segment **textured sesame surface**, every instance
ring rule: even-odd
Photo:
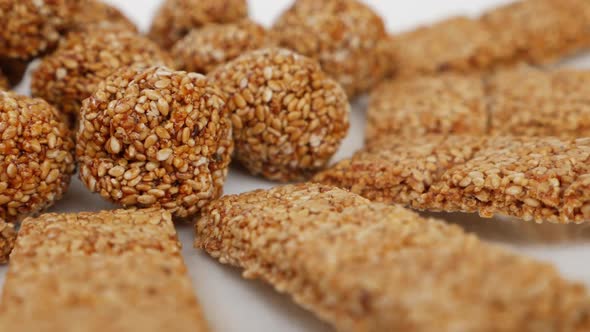
[[[415,30],[396,36],[393,44],[396,51],[396,70],[398,75],[404,77],[416,75],[432,74],[451,71],[456,72],[465,72],[478,71],[496,65],[494,61],[501,61],[502,53],[507,51],[496,46],[493,35],[479,20],[463,17],[454,17],[429,26],[423,26]]]
[[[70,14],[70,10],[76,1],[72,0],[21,0],[17,1],[9,0],[0,0],[0,19],[3,23],[3,27],[0,31],[0,57],[4,57],[26,59],[33,57],[53,47],[58,41],[61,35],[67,28],[69,23],[67,18]]]
[[[383,21],[371,8],[356,0],[298,0],[276,21],[273,30],[281,46],[318,60],[325,71],[343,86],[348,95],[352,97],[366,91],[379,81],[389,72],[391,60],[388,56],[386,43],[388,38]]]
[[[5,331],[204,331],[207,329],[180,254],[180,248],[170,213],[155,209],[143,210],[124,210],[74,214],[47,214],[35,219],[24,220],[12,255],[0,309],[0,327]]]
[[[366,140],[370,143],[384,136],[395,135],[414,137],[425,134],[507,134],[521,136],[542,136],[585,137],[590,136],[590,104],[587,97],[590,93],[590,71],[572,70],[545,71],[526,66],[511,69],[499,70],[491,74],[478,74],[464,75],[447,73],[439,76],[398,79],[383,83],[372,92],[367,114]]]
[[[57,110],[41,99],[35,99],[8,92],[0,92],[0,218],[10,222],[17,222],[24,217],[38,212],[47,207],[51,206],[56,200],[60,199],[68,186],[71,175],[74,171],[74,158],[73,154],[74,144],[71,133],[64,118]]]
[[[236,149],[236,157],[252,174],[259,174],[273,180],[286,181],[306,178],[325,166],[337,150],[349,127],[349,106],[346,95],[340,86],[323,72],[317,62],[285,49],[271,48],[247,53],[213,71],[210,76],[227,94],[228,104],[232,119]]]
[[[77,0],[76,6],[70,19],[72,25],[71,30],[83,30],[91,28],[107,27],[111,25],[116,25],[131,31],[137,31],[137,28],[133,22],[128,18],[117,8],[111,5],[105,3],[101,0]]]
[[[199,29],[195,29],[185,37],[175,44],[172,54],[177,63],[178,69],[207,74],[218,66],[236,58],[246,52],[262,48],[272,45],[272,41],[265,28],[252,21],[246,19],[235,23],[219,24],[211,24]]]
[[[501,248],[480,242],[475,236],[466,234],[459,228],[434,219],[424,219],[404,208],[373,203],[346,191],[320,185],[302,184],[225,197],[211,204],[196,225],[196,247],[204,249],[222,262],[243,268],[245,278],[259,278],[270,283],[279,291],[291,295],[295,301],[342,331],[539,331],[540,327],[552,331],[583,331],[590,327],[590,301],[583,286],[563,280],[552,267],[508,252]]]
[[[483,217],[490,217],[494,214],[508,215],[527,220],[546,221],[566,223],[590,221],[590,169],[588,165],[590,158],[590,143],[588,139],[563,140],[555,138],[444,136],[427,136],[416,138],[385,137],[381,141],[345,160],[315,177],[315,181],[345,188],[375,201],[404,204],[418,209],[441,211],[479,212]]]
[[[13,224],[4,222],[1,218],[0,221],[0,264],[4,264],[7,263],[10,254],[14,246],[16,240],[17,234]]]
[[[500,71],[488,78],[488,93],[490,109],[491,129],[492,133],[520,135],[586,137],[590,135],[590,71],[586,70],[560,70],[553,72],[546,72],[528,68],[522,68],[515,70]]]
[[[149,34],[150,38],[166,49],[170,48],[192,30],[213,23],[228,23],[240,20],[248,16],[248,6],[246,0],[165,0],[155,16]]]
[[[89,98],[84,101],[76,149],[80,168],[80,178],[90,190],[113,202],[126,206],[161,207],[173,212],[174,216],[185,217],[195,214],[207,203],[221,194],[233,148],[231,125],[222,92],[200,74],[172,71],[164,67],[153,67],[147,68],[134,67],[122,69],[98,85],[97,91]]]
[[[523,60],[531,63],[542,64],[555,61],[590,47],[590,3],[586,0],[525,0],[507,4],[485,14],[481,20],[494,35],[494,43],[499,47],[510,51],[508,57],[517,60]]]
[[[173,62],[170,56],[149,39],[142,37],[131,31],[123,31],[117,28],[96,28],[91,31],[70,33],[55,52],[43,59],[37,69],[33,72],[31,88],[33,95],[44,99],[63,111],[75,115],[79,114],[83,100],[90,96],[96,89],[99,83],[105,79],[119,68],[139,63],[151,65],[161,64],[171,66]]]
[[[397,72],[402,76],[439,73],[448,71],[461,72],[484,71],[522,62],[541,64],[552,62],[590,47],[590,3],[585,0],[522,0],[487,11],[482,17],[475,19],[463,17],[455,17],[396,36],[395,41]]]
[[[463,76],[456,74],[446,74],[440,76],[405,79],[398,79],[382,83],[371,93],[369,105],[367,111],[367,121],[365,134],[367,142],[377,140],[382,136],[395,134],[397,135],[415,137],[426,134],[440,133],[471,134],[481,134],[487,132],[488,118],[484,85],[479,76]]]

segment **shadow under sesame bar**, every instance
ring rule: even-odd
[[[558,222],[563,223],[590,221],[590,139],[571,139],[516,137],[456,136],[428,135],[417,138],[403,138],[395,137],[385,138],[366,149],[358,152],[350,159],[342,161],[315,177],[314,181],[346,188],[369,199],[381,202],[402,204],[419,210],[477,212],[484,217],[490,217],[496,214],[507,215],[527,220]]]
[[[373,203],[355,194],[329,186],[307,183],[224,197],[210,204],[196,225],[196,247],[204,249],[221,262],[244,268],[244,277],[261,279],[271,284],[279,291],[289,294],[295,301],[335,327],[339,331],[449,331],[459,328],[466,331],[537,331],[538,326],[550,326],[559,331],[581,331],[589,327],[590,302],[583,286],[563,280],[552,267],[482,242],[459,228],[434,219],[425,219],[401,207]]]
[[[490,10],[478,18],[456,17],[395,36],[395,59],[397,63],[397,74],[402,77],[449,72],[466,72],[487,71],[519,63],[544,64],[552,62],[590,47],[590,3],[585,0],[523,0]]]
[[[74,214],[46,214],[39,217],[26,219],[23,223],[13,252],[0,307],[0,331],[166,331],[206,331],[207,329],[180,254],[180,248],[170,213],[155,209],[142,210],[123,210]]]
[[[496,134],[506,134],[522,136],[542,136],[585,137],[590,135],[590,71],[570,70],[544,71],[524,66],[487,75],[478,75],[445,74],[438,76],[413,78],[408,80],[396,80],[384,83],[372,93],[367,113],[366,139],[369,144],[383,136],[388,136],[394,134],[402,136],[416,136],[428,134],[466,134],[473,135]]]

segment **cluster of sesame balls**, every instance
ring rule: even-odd
[[[221,195],[231,158],[237,161],[253,174],[281,182],[304,180],[325,167],[339,147],[349,128],[349,99],[365,92],[389,73],[386,45],[388,39],[383,22],[375,12],[357,0],[296,0],[269,30],[249,19],[247,0],[166,0],[157,12],[148,35],[141,35],[135,25],[117,9],[98,0],[0,0],[0,17],[5,25],[0,34],[0,217],[11,224],[46,208],[62,197],[76,168],[87,188],[110,201],[124,206],[161,207],[182,218],[198,214],[207,203]],[[20,81],[28,65],[36,58],[38,63],[32,69],[31,98],[8,91]]]

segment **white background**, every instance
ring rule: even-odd
[[[192,230],[190,225],[179,225],[179,233],[184,246],[184,255],[197,293],[213,331],[330,331],[329,327],[292,303],[287,296],[276,294],[271,287],[260,282],[243,280],[238,270],[220,265],[205,254],[192,248]],[[535,225],[496,219],[484,221],[473,215],[442,215],[449,221],[458,222],[486,238],[499,240],[515,249],[553,263],[568,277],[582,281],[590,286],[590,227],[584,226]],[[395,32],[411,29],[417,25],[431,22],[456,14],[476,15],[484,9],[508,2],[507,0],[416,0],[412,1],[392,0],[365,0],[385,18],[390,31]],[[89,211],[113,208],[113,207],[82,187],[76,176],[66,197],[54,207],[52,211]],[[145,31],[148,27],[155,10],[161,2],[157,0],[134,0],[120,1],[112,0],[107,1],[119,7]],[[354,106],[350,134],[335,159],[342,159],[361,147],[364,122],[364,101],[357,101]],[[291,0],[250,0],[252,17],[260,23],[270,25],[280,12],[290,4]],[[231,169],[225,193],[238,193],[254,189],[270,187],[274,184],[249,176],[235,167]],[[573,59],[564,65],[581,67],[590,65],[590,55]],[[6,267],[0,267],[0,283],[4,278]],[[27,81],[18,90],[24,93],[28,92]]]

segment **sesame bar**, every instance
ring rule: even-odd
[[[416,136],[431,133],[447,133],[480,134],[487,130],[487,116],[484,85],[479,76],[464,76],[456,74],[447,74],[435,77],[423,77],[406,80],[398,79],[382,83],[371,95],[367,115],[367,121],[366,138],[368,142],[377,139],[382,135],[393,133],[399,135]]]
[[[369,143],[388,135],[413,136],[429,134],[468,134],[473,135],[496,134],[507,134],[521,136],[542,136],[585,137],[590,135],[590,71],[565,69],[552,71],[546,71],[526,66],[522,66],[508,70],[500,70],[492,74],[473,74],[465,75],[448,73],[437,76],[412,78],[404,80],[398,79],[383,83],[371,94],[367,115],[366,139]]]
[[[583,286],[563,280],[553,267],[509,252],[499,247],[481,242],[477,237],[465,233],[459,228],[434,219],[425,219],[401,207],[374,203],[344,190],[317,184],[298,184],[224,197],[210,204],[196,225],[196,247],[204,249],[221,262],[243,268],[245,277],[261,279],[271,284],[280,292],[287,293],[299,304],[342,331],[538,331],[539,326],[550,326],[556,331],[581,331],[590,327],[590,301]]]
[[[519,60],[534,64],[544,64],[554,62],[562,58],[576,53],[590,46],[590,3],[586,0],[525,0],[510,3],[487,12],[481,17],[481,21],[493,34],[494,42],[498,47],[511,51],[510,57],[516,62]]]
[[[464,17],[453,17],[446,20],[427,26],[422,26],[415,30],[400,34],[394,37],[395,60],[397,64],[397,75],[401,77],[427,75],[452,71],[460,73],[478,71],[493,66],[493,61],[498,58],[502,58],[503,49],[495,47],[493,36],[480,21]]]
[[[539,70],[528,67],[512,70],[499,71],[487,78],[489,109],[491,123],[490,130],[492,134],[507,134],[527,136],[554,136],[585,137],[590,136],[590,71],[584,70],[571,70],[565,69],[549,72]]]
[[[39,217],[26,219],[23,223],[12,255],[0,309],[0,330],[9,331],[207,331],[180,253],[180,247],[170,213],[155,209],[142,210],[122,210],[93,213],[65,214],[46,214]]]
[[[317,175],[314,181],[346,188],[365,197],[378,202],[403,204],[420,210],[477,212],[484,217],[491,217],[495,214],[507,215],[527,220],[558,222],[563,223],[590,221],[590,143],[590,139],[571,139],[516,137],[452,136],[430,135],[417,138],[388,137],[374,143],[368,148],[357,153],[352,157]]]
[[[397,43],[395,50],[398,75],[402,77],[449,72],[474,72],[494,70],[518,63],[543,64],[554,62],[566,56],[574,54],[590,46],[590,3],[586,0],[524,0],[508,4],[488,11],[478,18],[452,17],[443,21],[395,36]]]
[[[9,256],[14,246],[15,241],[17,233],[16,232],[13,224],[4,222],[1,218],[0,220],[0,264],[4,264],[8,262]]]

